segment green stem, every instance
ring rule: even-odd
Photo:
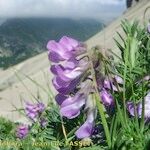
[[[124,80],[123,89],[123,108],[124,114],[125,124],[127,124],[127,120],[126,111],[126,90],[125,92],[126,86],[126,76],[127,66],[125,63],[124,73],[124,77],[123,75]]]
[[[129,43],[125,49],[125,54],[124,52],[125,57],[124,55],[125,61],[124,66],[125,64],[124,69],[124,73],[123,78],[124,82],[123,87],[123,104],[124,118],[126,126],[127,124],[127,120],[126,105],[126,83],[127,69],[128,62],[129,52],[130,46],[129,45]]]
[[[145,116],[144,118],[145,114],[145,104],[144,93],[144,89],[143,80],[144,76],[143,75],[142,82],[142,112],[141,125],[141,130],[143,133],[145,122]],[[143,68],[142,71],[143,72]],[[145,73],[143,73],[143,74],[144,74]]]
[[[97,85],[95,72],[93,64],[90,53],[89,55],[91,66],[91,71],[93,79],[93,83],[95,88],[96,94],[95,93],[95,98],[99,113],[101,117],[103,127],[105,132],[107,144],[108,144],[109,148],[111,148],[111,138],[110,133],[106,119],[105,114],[105,109],[102,103],[102,100],[101,100],[99,92],[97,87],[98,87]]]
[[[111,147],[111,140],[110,133],[107,122],[105,117],[103,104],[99,101],[101,101],[99,94],[96,93],[95,97],[96,95],[96,102],[100,116],[101,116],[102,124],[103,125],[106,137],[108,146],[109,146],[110,149]]]
[[[61,120],[62,130],[64,135],[65,141],[69,140],[67,138],[67,136],[65,128],[63,119],[61,115],[60,116]]]

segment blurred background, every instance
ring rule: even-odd
[[[46,50],[46,43],[51,39],[57,40],[64,35],[71,36],[79,40],[85,41],[94,35],[105,27],[109,24],[119,16],[126,10],[126,0],[72,0],[11,0],[0,0],[0,69],[6,69],[11,66],[15,65]],[[132,2],[130,1],[128,5]]]

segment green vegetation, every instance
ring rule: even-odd
[[[35,104],[25,104],[29,107],[21,108],[19,109],[20,113],[26,115],[32,124],[28,126],[28,133],[24,132],[23,137],[16,137],[16,129],[18,129],[18,125],[4,119],[0,117],[0,138],[3,142],[8,140],[19,144],[14,148],[14,145],[4,146],[1,145],[1,150],[149,150],[150,148],[150,89],[149,91],[150,83],[149,75],[150,71],[149,63],[150,65],[150,34],[147,30],[147,27],[142,27],[136,22],[131,24],[127,21],[122,21],[122,27],[125,35],[124,37],[118,33],[119,40],[115,39],[117,45],[121,53],[121,56],[117,56],[120,61],[117,62],[110,58],[116,57],[116,55],[110,56],[104,56],[97,47],[92,49],[96,54],[97,59],[88,53],[90,62],[98,60],[100,67],[94,68],[91,62],[88,72],[91,69],[94,77],[96,71],[101,73],[99,77],[104,77],[101,82],[108,78],[110,87],[104,87],[104,85],[100,83],[100,88],[106,88],[110,95],[104,95],[107,101],[111,101],[113,105],[106,105],[100,95],[99,86],[97,83],[97,76],[93,78],[90,76],[89,80],[95,85],[95,89],[90,86],[93,91],[87,95],[93,94],[91,98],[88,97],[91,102],[96,100],[96,106],[89,103],[85,110],[85,104],[82,108],[78,108],[78,103],[81,99],[78,98],[69,100],[67,103],[68,97],[58,106],[54,101],[54,98],[49,88],[46,89],[41,86],[35,81],[28,77],[29,80],[39,87],[38,93],[36,98],[30,92],[32,99],[38,103]],[[94,126],[89,123],[90,126],[86,128],[81,133],[86,133],[90,131],[90,127],[96,132],[90,132],[90,137],[89,135],[82,139],[77,138],[75,132],[81,127],[87,116],[87,107],[89,111],[91,108],[97,110],[97,114],[94,119]],[[40,89],[46,92],[48,97],[47,98],[48,104],[39,114],[39,109],[37,109],[37,104],[39,104],[40,94]],[[67,110],[79,109],[80,114],[73,118],[68,118],[62,114],[61,107],[64,107],[65,101],[66,103]],[[46,119],[47,124],[41,127],[40,120],[42,118]],[[74,89],[71,93],[70,97],[77,92],[78,89]],[[120,77],[121,82],[113,77],[115,76]],[[35,114],[34,119],[38,119],[36,121],[31,119],[33,114]],[[83,83],[85,80],[80,80],[78,84]],[[85,141],[91,143],[85,146]],[[82,91],[86,89],[83,85],[82,87]],[[61,93],[61,98],[66,94]],[[61,73],[66,77],[63,73],[61,69]],[[75,107],[71,106],[75,103]],[[74,116],[74,113],[70,114]]]

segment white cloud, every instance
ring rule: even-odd
[[[112,17],[120,14],[125,8],[125,0],[0,0],[0,18],[17,17],[36,17],[40,16],[49,17],[87,17],[100,18],[104,18],[107,16],[112,16]]]

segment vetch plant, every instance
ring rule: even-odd
[[[117,46],[120,51],[120,57],[111,50],[107,50],[107,53],[97,46],[89,50],[86,44],[67,36],[63,36],[58,42],[51,40],[47,43],[48,57],[51,63],[50,70],[53,75],[52,83],[57,91],[55,98],[56,104],[51,95],[52,91],[48,92],[38,84],[37,85],[48,94],[49,102],[46,107],[44,103],[37,101],[36,103],[26,102],[24,110],[26,116],[30,122],[30,126],[21,123],[17,124],[15,131],[12,131],[12,126],[8,132],[15,132],[16,135],[14,139],[22,142],[24,144],[18,148],[23,149],[36,149],[40,150],[44,149],[38,145],[32,145],[33,142],[49,143],[53,141],[57,141],[57,145],[54,146],[44,147],[45,150],[54,149],[60,149],[64,150],[68,149],[81,150],[101,149],[108,150],[123,150],[127,149],[132,150],[150,150],[150,144],[150,71],[150,41],[149,26],[141,27],[137,22],[129,23],[126,19],[121,25],[124,32],[124,37],[118,32],[118,36],[115,40]],[[0,125],[1,139],[8,138],[6,130],[3,125]],[[87,141],[91,142],[94,144],[82,148],[82,143]],[[34,100],[38,100],[41,97],[38,94],[38,98],[34,97]],[[35,82],[31,78],[31,82]]]
[[[111,88],[112,84],[111,81],[106,81],[105,77],[102,73],[100,68],[102,67],[101,60],[100,56],[104,57],[97,51],[99,50],[93,52],[92,56],[89,56],[88,51],[85,45],[76,40],[66,36],[63,36],[59,42],[49,41],[47,47],[49,51],[49,58],[52,63],[51,70],[54,75],[53,82],[54,86],[58,92],[55,99],[60,106],[60,111],[61,115],[68,118],[68,119],[72,119],[79,116],[81,109],[85,112],[87,118],[85,122],[75,133],[78,138],[86,138],[91,136],[95,125],[95,121],[97,114],[97,106],[98,104],[99,110],[106,134],[109,145],[110,143],[110,139],[109,130],[107,124],[106,118],[104,113],[106,108],[103,106],[113,107],[115,102],[111,93],[107,90]],[[117,83],[122,82],[121,80]],[[117,88],[114,85],[112,86]],[[95,53],[97,56],[95,57]],[[119,79],[122,80],[118,77]]]
[[[23,139],[28,135],[29,129],[28,125],[27,125],[22,124],[17,127],[16,135],[19,139]]]
[[[26,102],[25,110],[27,117],[31,119],[32,121],[36,121],[37,119],[40,115],[45,109],[45,105],[44,104],[40,102],[36,104],[32,104],[28,102]]]
[[[109,148],[115,148],[116,138],[116,133],[114,131],[121,126],[122,129],[126,130],[126,129],[130,130],[130,116],[135,117],[135,126],[137,133],[141,129],[143,130],[144,125],[149,119],[149,94],[148,89],[149,75],[147,75],[149,71],[148,63],[150,58],[148,57],[150,48],[149,47],[150,41],[145,29],[140,28],[137,22],[134,22],[131,26],[127,21],[123,21],[122,27],[126,35],[126,40],[118,33],[118,34],[122,41],[122,44],[115,40],[117,45],[121,52],[120,62],[110,62],[108,56],[101,53],[100,49],[96,47],[91,50],[87,49],[86,45],[70,37],[64,36],[57,42],[52,40],[48,42],[47,46],[49,58],[52,64],[50,70],[54,75],[53,84],[58,93],[55,98],[56,102],[60,107],[60,115],[69,119],[73,119],[83,114],[86,116],[85,122],[75,132],[76,137],[80,139],[92,138],[98,119],[104,128],[100,130],[104,130],[105,134],[106,142]],[[132,98],[132,102],[128,100]],[[139,83],[141,86],[139,89]],[[121,121],[118,121],[119,117]]]

